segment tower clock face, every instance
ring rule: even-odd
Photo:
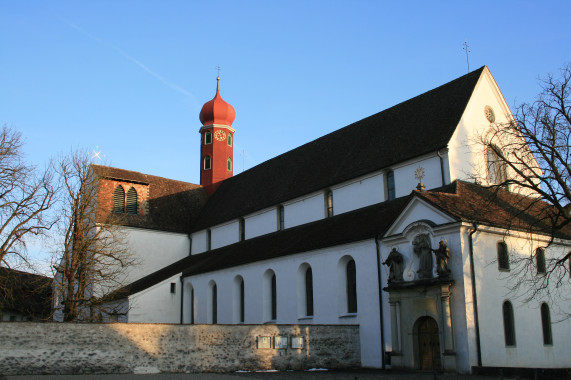
[[[220,130],[219,130],[214,133],[214,135],[215,139],[219,141],[224,141],[226,138],[226,133],[224,131]]]

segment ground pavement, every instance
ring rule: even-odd
[[[289,371],[267,372],[239,372],[219,374],[211,373],[177,374],[146,374],[142,375],[128,374],[104,375],[47,375],[25,376],[0,376],[0,380],[72,380],[76,379],[83,380],[248,380],[248,378],[252,380],[324,380],[373,380],[377,379],[386,380],[412,380],[416,379],[425,380],[485,380],[500,379],[496,377],[491,377],[443,373],[439,374],[431,372],[412,372],[369,370],[353,370],[351,371]]]

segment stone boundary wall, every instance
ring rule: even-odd
[[[229,372],[239,370],[262,370],[266,369],[289,370],[300,370],[312,368],[322,368],[335,369],[360,367],[360,352],[359,327],[355,325],[191,325],[116,323],[106,324],[67,323],[2,322],[0,326],[0,375],[74,374],[121,373],[146,373]],[[274,348],[280,341],[277,337],[289,337],[287,348]],[[292,337],[302,337],[294,340],[294,345],[302,342],[303,348],[292,348]],[[260,348],[269,344],[271,348]]]

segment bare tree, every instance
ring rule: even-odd
[[[550,75],[540,80],[541,90],[535,101],[518,106],[513,120],[507,123],[492,124],[492,131],[479,140],[485,145],[488,164],[487,169],[487,181],[483,181],[500,192],[506,190],[519,195],[510,198],[516,217],[524,216],[530,233],[535,234],[541,231],[549,237],[545,240],[538,240],[525,258],[520,255],[511,255],[512,279],[512,289],[525,295],[527,300],[557,296],[567,297],[571,259],[571,249],[556,243],[562,243],[558,239],[571,237],[570,213],[571,209],[571,168],[570,163],[571,117],[569,97],[571,90],[571,65],[567,64],[561,70],[559,76]],[[543,268],[543,248],[552,247]]]
[[[59,160],[56,170],[62,182],[62,208],[59,213],[62,242],[56,256],[57,269],[56,280],[56,292],[63,307],[63,321],[87,321],[99,320],[103,315],[117,313],[109,304],[103,302],[114,290],[125,284],[129,268],[137,263],[129,249],[119,215],[112,215],[103,221],[98,220],[97,204],[99,176],[92,169],[87,152],[79,150]]]
[[[52,227],[54,223],[47,212],[55,201],[55,189],[53,183],[53,170],[49,166],[43,173],[33,166],[24,162],[22,148],[23,144],[21,134],[17,131],[4,125],[0,131],[0,265],[10,266],[10,262],[21,260],[27,262],[26,249],[26,237],[42,235]]]

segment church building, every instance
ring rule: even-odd
[[[537,252],[537,275],[545,273],[545,261],[571,249],[571,231],[557,237],[551,245],[547,226],[530,223],[534,209],[522,214],[520,207],[526,194],[503,191],[495,192],[486,186],[512,174],[476,139],[486,134],[494,123],[506,123],[514,118],[487,66],[481,68],[439,87],[335,131],[233,176],[233,145],[240,132],[232,127],[237,111],[222,98],[218,84],[214,98],[205,103],[200,113],[200,184],[193,184],[111,167],[92,165],[99,175],[98,220],[103,223],[113,213],[123,214],[130,247],[142,263],[129,272],[127,284],[118,291],[120,303],[126,312],[117,319],[127,322],[196,324],[299,324],[358,325],[360,330],[361,362],[362,367],[459,371],[466,374],[477,367],[568,368],[571,355],[571,319],[562,320],[554,300],[534,299],[526,303],[509,291],[511,257]],[[565,288],[571,290],[568,277]]]

